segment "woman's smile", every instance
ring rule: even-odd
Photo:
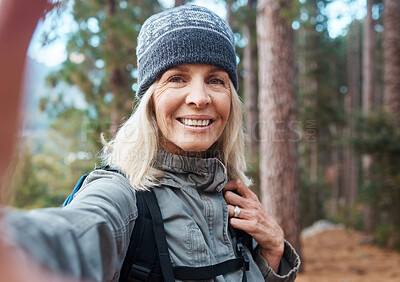
[[[156,118],[158,126],[162,135],[161,144],[168,152],[175,153],[185,151],[189,152],[193,151],[200,152],[209,149],[218,139],[221,135],[224,129],[229,116],[231,103],[231,97],[229,85],[229,77],[226,72],[214,66],[202,64],[187,64],[185,65],[179,65],[164,72],[154,92],[153,97]]]
[[[212,117],[206,116],[196,116],[190,115],[192,116],[185,116],[177,118],[177,121],[189,130],[198,130],[196,131],[208,130],[213,124],[214,119]]]

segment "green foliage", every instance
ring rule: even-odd
[[[359,138],[353,140],[354,147],[358,152],[372,155],[376,159],[395,163],[396,158],[398,160],[400,156],[400,128],[397,120],[395,116],[384,110],[379,109],[366,116],[362,116],[359,118],[358,125]]]
[[[27,209],[55,206],[60,206],[72,190],[75,184],[82,174],[86,173],[92,170],[94,166],[92,161],[83,151],[74,153],[69,150],[71,145],[63,142],[64,139],[57,132],[53,132],[51,136],[53,147],[46,147],[42,153],[37,153],[33,155],[30,148],[26,143],[22,143],[18,152],[14,158],[14,163],[7,176],[3,187],[6,187],[2,193],[2,203],[10,205],[15,207]],[[66,145],[63,149],[59,149],[62,145]],[[64,151],[69,151],[66,155]]]
[[[362,206],[358,204],[353,205],[349,206],[345,205],[346,204],[339,203],[337,207],[337,212],[328,214],[328,217],[335,222],[344,224],[347,228],[349,228],[359,230],[363,230],[363,215]]]
[[[361,189],[361,201],[371,206],[375,212],[375,216],[373,222],[376,227],[376,238],[379,243],[385,242],[393,246],[400,247],[400,204],[400,165],[399,161],[400,157],[400,128],[398,119],[392,114],[381,109],[379,109],[366,116],[361,116],[358,123],[358,137],[351,141],[355,150],[361,154],[367,154],[371,156],[373,161],[368,174]]]
[[[239,96],[243,98],[245,96],[244,92],[245,90],[243,86],[245,77],[243,62],[244,53],[244,49],[249,42],[253,46],[255,55],[257,61],[257,40],[256,23],[257,9],[256,5],[249,7],[249,5],[239,5],[241,1],[229,1],[232,2],[231,21],[231,27],[235,35],[236,49],[237,54],[240,59],[238,66],[239,91],[238,92]],[[244,34],[244,29],[247,25],[250,30],[250,38],[246,38]],[[255,70],[258,74],[258,67],[257,65]]]
[[[398,251],[400,251],[400,227],[393,224],[387,223],[383,223],[378,226],[378,227],[375,233],[375,234],[374,238],[376,243],[383,246],[389,246],[397,250]]]
[[[6,198],[5,202],[19,208],[31,208],[39,206],[41,201],[41,197],[45,191],[45,186],[39,181],[35,172],[38,168],[33,165],[33,157],[28,147],[24,145],[18,155],[14,160],[15,167],[9,172],[8,179],[6,179],[4,187],[7,187],[8,195],[1,195]]]
[[[299,12],[299,9],[301,5],[299,1],[291,0],[280,0],[279,15],[283,20],[287,21],[287,23],[290,27],[295,18],[296,18]]]
[[[330,188],[327,183],[320,179],[316,182],[310,181],[309,173],[308,170],[300,166],[299,169],[299,183],[298,183],[300,195],[300,203],[301,223],[301,227],[304,228],[311,225],[316,221],[327,217],[326,209],[325,205],[330,197]]]
[[[83,1],[74,1],[73,16],[78,28],[71,36],[67,44],[67,59],[59,70],[54,72],[48,76],[47,81],[48,85],[54,88],[61,87],[66,84],[77,86],[82,94],[87,105],[87,109],[82,116],[87,124],[95,125],[90,129],[96,131],[86,137],[90,139],[89,144],[94,146],[93,150],[97,150],[102,146],[97,141],[101,132],[108,132],[112,135],[116,133],[112,131],[121,123],[123,118],[129,115],[132,110],[132,101],[134,97],[132,88],[136,79],[136,55],[135,51],[138,33],[141,25],[148,16],[160,10],[158,1],[114,1],[87,0]],[[69,93],[64,88],[59,94],[46,97],[41,101],[41,108],[55,117],[65,121],[65,117],[71,112],[71,106],[66,103]]]
[[[343,96],[340,92],[340,88],[346,84],[346,75],[343,71],[346,67],[346,40],[342,37],[332,39],[327,36],[326,25],[326,17],[319,8],[326,5],[325,1],[306,1],[298,8],[300,12],[299,18],[295,18],[300,24],[300,29],[296,31],[296,50],[297,88],[297,101],[298,105],[297,116],[301,133],[299,145],[299,170],[298,179],[300,195],[301,223],[302,228],[311,225],[314,221],[330,216],[332,208],[331,196],[331,185],[325,178],[326,171],[331,164],[332,151],[339,150],[340,142],[338,131],[345,123],[345,119],[343,107]]]
[[[52,206],[59,206],[65,198],[67,194],[66,187],[62,183],[62,189],[59,188],[60,181],[64,180],[67,176],[64,170],[60,167],[60,163],[55,161],[53,157],[42,155],[33,155],[30,148],[24,143],[22,143],[19,150],[14,159],[14,164],[6,177],[4,188],[6,188],[2,195],[3,197],[2,202],[18,208],[28,209]]]

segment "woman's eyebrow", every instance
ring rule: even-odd
[[[208,71],[210,72],[208,73],[213,73],[217,72],[224,71],[222,68],[218,67],[214,67]]]

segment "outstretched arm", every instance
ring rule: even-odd
[[[48,5],[47,0],[1,0],[0,3],[0,113],[0,130],[1,134],[0,143],[0,187],[4,189],[1,185],[1,181],[8,166],[13,151],[19,124],[19,107],[21,103],[21,89],[24,65],[27,49],[33,33],[38,21],[44,14],[45,10],[52,8]],[[7,281],[24,281],[28,279],[39,281],[65,281],[64,278],[56,277],[49,272],[43,271],[39,266],[34,263],[23,260],[19,255],[20,250],[6,242],[2,236],[0,236],[0,271],[2,280]],[[0,221],[2,216],[0,212]]]
[[[21,103],[21,90],[25,59],[27,50],[33,33],[36,27],[38,20],[44,15],[46,8],[48,11],[51,7],[46,0],[1,0],[0,3],[0,101],[0,131],[2,135],[0,139],[0,179],[2,178],[9,164],[13,150],[19,126],[19,107]]]

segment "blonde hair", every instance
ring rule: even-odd
[[[136,109],[125,123],[121,127],[112,141],[108,143],[102,138],[104,146],[100,154],[103,164],[120,169],[126,176],[135,190],[146,190],[158,184],[158,178],[162,176],[162,172],[154,167],[154,164],[159,146],[159,131],[153,109],[152,95],[158,82],[154,82],[145,93]],[[244,135],[242,125],[242,121],[243,109],[242,104],[232,82],[230,80],[231,98],[231,108],[229,118],[221,136],[209,150],[215,151],[227,169],[228,179],[241,179],[246,185],[250,185],[251,181],[245,176],[246,164],[244,150]]]

